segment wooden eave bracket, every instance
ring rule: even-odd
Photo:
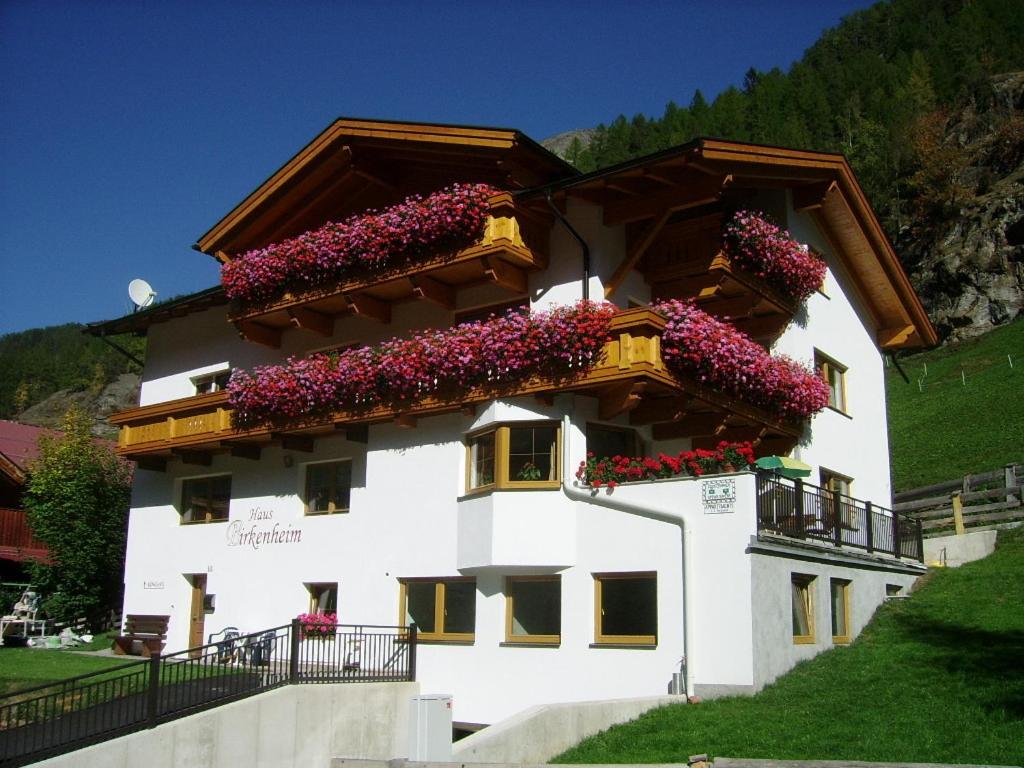
[[[260,446],[252,443],[233,441],[221,441],[219,445],[229,448],[231,457],[233,457],[256,461],[260,460],[262,451]]]
[[[631,244],[625,257],[605,286],[604,290],[605,298],[609,300],[660,233],[672,214],[672,210],[664,209],[656,217]]]
[[[299,328],[305,329],[326,337],[332,336],[334,331],[334,317],[303,307],[291,307],[286,310],[292,324]]]
[[[684,415],[679,421],[668,423],[655,423],[652,429],[652,433],[655,440],[663,440],[687,437],[717,436],[722,429],[729,414],[724,412],[711,412]]]
[[[212,462],[212,457],[210,453],[195,450],[176,448],[172,448],[171,453],[180,458],[183,463],[200,466],[210,466]]]
[[[792,188],[792,203],[795,211],[802,212],[821,208],[825,203],[828,196],[831,192],[838,190],[837,181],[831,180],[802,185]]]
[[[678,186],[653,195],[648,195],[620,202],[605,205],[603,218],[605,226],[611,226],[658,217],[665,212],[671,213],[717,201],[725,190],[733,181],[733,175],[719,173],[702,178],[695,178],[690,182],[681,182]]]
[[[647,387],[645,382],[629,380],[608,387],[599,394],[599,417],[603,420],[610,420],[623,413],[633,410],[640,404],[642,395]]]
[[[282,433],[271,433],[271,439],[280,442],[282,449],[287,450],[308,453],[313,452],[315,444],[313,438],[303,435],[298,435]]]
[[[522,294],[528,292],[528,280],[525,271],[495,256],[490,256],[484,258],[484,273],[490,281],[506,289],[518,294]]]
[[[344,437],[347,441],[363,444],[368,444],[368,424],[357,424],[335,423],[334,427],[336,431],[343,433]]]
[[[153,456],[139,456],[134,458],[137,468],[149,471],[162,472],[166,472],[167,464],[167,460],[161,457]],[[133,457],[127,457],[130,459]]]
[[[877,340],[880,347],[885,350],[894,349],[898,349],[910,345],[919,345],[921,341],[920,337],[915,326],[911,324],[880,329],[877,334]]]
[[[385,324],[390,324],[392,315],[390,303],[365,294],[353,293],[351,294],[343,294],[345,300],[352,310],[354,314],[368,317]]]
[[[395,425],[399,427],[408,429],[417,427],[417,417],[407,413],[400,413],[393,420]]]
[[[414,275],[409,278],[414,294],[417,298],[431,301],[450,311],[455,310],[456,300],[456,292],[453,286],[447,284],[425,275]]]
[[[674,422],[682,419],[686,412],[688,404],[688,397],[677,397],[646,398],[635,408],[630,412],[629,417],[630,424],[637,426],[646,425],[662,422]]]
[[[262,324],[251,321],[237,321],[235,325],[240,337],[245,340],[256,342],[275,349],[280,348],[281,342],[281,331]]]

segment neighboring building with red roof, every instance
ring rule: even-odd
[[[53,430],[0,419],[0,579],[12,576],[18,567],[15,563],[43,559],[47,556],[46,547],[32,536],[21,501],[27,479],[27,468],[38,455],[38,440],[42,434],[54,434]]]

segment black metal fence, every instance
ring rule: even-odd
[[[873,504],[823,488],[772,474],[760,473],[757,478],[757,501],[759,529],[799,539],[861,549],[871,553],[882,553],[923,562],[922,530],[920,521]]]
[[[288,684],[347,682],[398,682],[415,680],[417,627],[338,625],[324,632],[309,635],[296,619],[291,624],[141,661],[0,697],[0,766],[23,765],[188,715],[212,707]]]

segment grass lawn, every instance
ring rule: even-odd
[[[0,648],[0,696],[21,689],[33,687],[76,676],[115,668],[141,659],[127,656],[106,657],[87,655],[65,650],[53,650],[29,648]]]
[[[804,663],[754,697],[735,697],[691,705],[677,705],[657,710],[587,740],[551,762],[596,763],[684,763],[689,755],[707,752],[711,756],[778,759],[815,759],[1024,765],[1024,528],[1001,533],[995,555],[963,567],[934,573],[910,599],[886,604],[852,646],[834,648]]]
[[[1010,462],[1024,462],[1024,450],[1021,439],[1024,428],[1024,324],[1023,319],[993,331],[978,339],[902,358],[901,365],[911,381],[907,385],[892,365],[887,370],[887,394],[894,488],[900,490],[957,478],[965,474],[997,469]],[[1012,356],[1013,369],[1006,356]]]

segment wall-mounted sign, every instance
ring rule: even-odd
[[[161,590],[165,589],[165,582],[162,580],[144,580],[143,588],[147,590]]]
[[[294,527],[290,523],[283,526],[278,522],[274,522],[274,512],[256,507],[251,509],[247,521],[236,520],[228,524],[226,535],[227,547],[249,547],[257,551],[266,545],[292,544],[301,542],[302,530]]]
[[[736,482],[734,478],[724,478],[720,479],[710,479],[702,481],[702,506],[705,514],[719,514],[735,512],[736,496]]]

